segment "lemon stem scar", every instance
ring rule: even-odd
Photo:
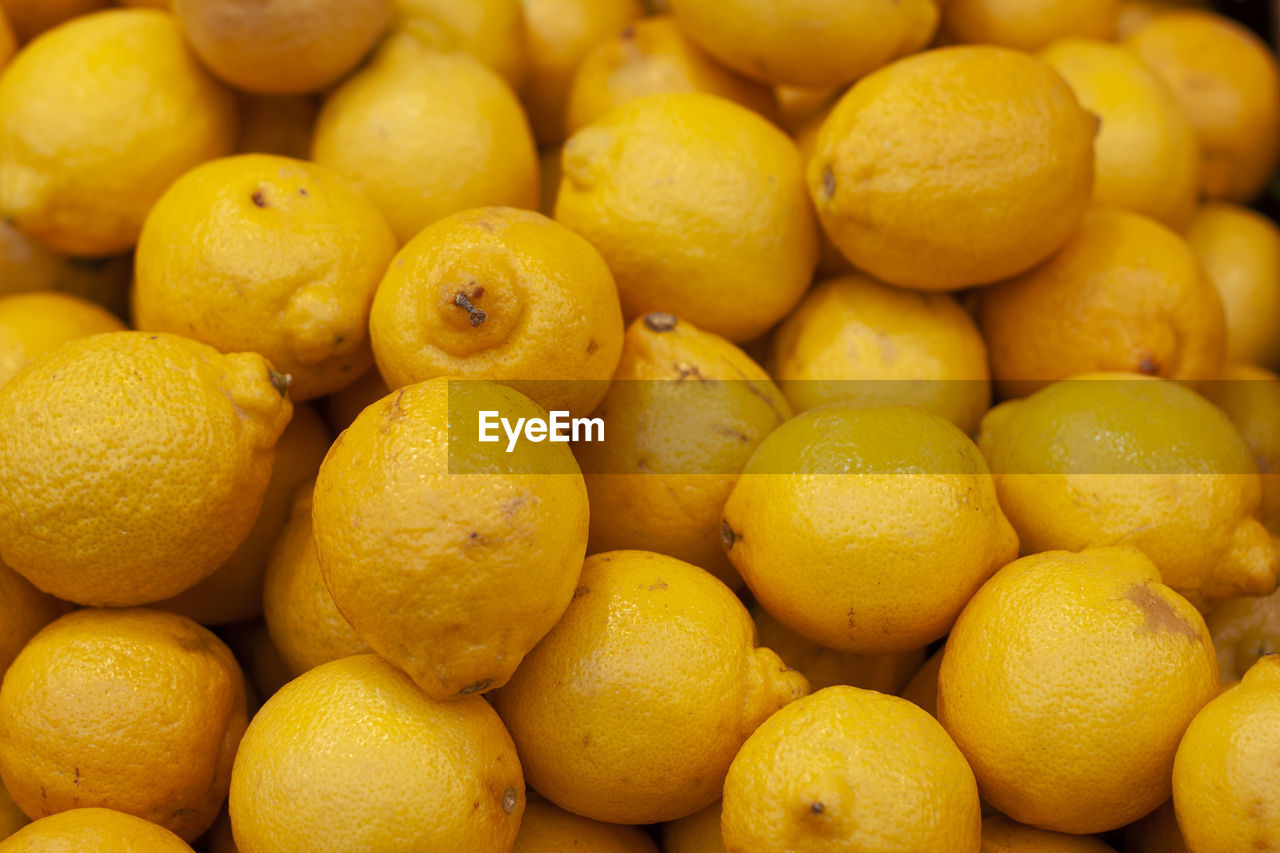
[[[659,312],[655,312],[646,315],[644,319],[645,325],[652,331],[660,333],[669,331],[675,328],[678,322],[677,318],[671,314]]]
[[[473,305],[464,292],[460,291],[455,296],[454,303],[468,312],[470,322],[473,327],[477,327],[484,323],[487,318],[487,314],[481,309]]]
[[[282,397],[286,396],[289,387],[291,383],[291,374],[281,374],[273,368],[268,368],[269,381],[272,385]]]

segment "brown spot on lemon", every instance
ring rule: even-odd
[[[1155,593],[1148,584],[1133,586],[1126,594],[1125,598],[1135,604],[1143,613],[1145,622],[1141,631],[1154,633],[1163,631],[1173,633],[1182,634],[1193,640],[1200,640],[1201,634],[1193,624],[1175,610],[1169,602]]]

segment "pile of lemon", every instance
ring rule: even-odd
[[[595,853],[1241,853],[1280,850],[1280,380],[1280,227],[1249,209],[1280,167],[1280,69],[1256,34],[1188,0],[127,0],[0,0],[0,852]],[[482,412],[533,422],[552,411],[603,424],[604,440],[480,443]]]

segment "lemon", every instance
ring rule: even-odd
[[[570,137],[563,150],[563,174],[554,217],[597,247],[616,278],[624,316],[629,321],[647,312],[667,312],[735,342],[757,337],[793,309],[807,287],[816,262],[818,232],[804,191],[801,161],[795,146],[778,128],[744,107],[705,93],[680,92],[649,95],[623,104]]]
[[[180,26],[171,15],[151,8],[102,11],[71,22],[31,44],[11,63],[0,81],[0,213],[25,233],[56,251],[96,257],[126,251],[134,245],[148,210],[175,178],[202,162],[231,152],[236,128],[233,97],[208,75],[186,48]]]
[[[4,384],[23,367],[65,342],[90,335],[124,330],[123,323],[103,308],[82,298],[54,292],[32,292],[0,297],[0,385]]]
[[[566,410],[577,416],[589,415],[607,391],[622,348],[623,323],[614,278],[599,253],[587,241],[555,221],[531,211],[496,207],[473,209],[444,218],[423,230],[401,250],[379,284],[370,319],[370,333],[379,370],[392,389],[442,375],[498,381],[516,388],[550,410]]]
[[[387,39],[368,64],[335,89],[326,100],[317,121],[312,148],[312,159],[341,173],[379,207],[402,244],[427,225],[454,212],[485,205],[536,208],[539,194],[538,162],[526,118],[512,91],[498,75],[465,52],[440,53],[426,49],[412,35],[404,34]]]
[[[972,319],[949,294],[912,292],[885,285],[857,272],[817,284],[806,296],[798,308],[777,327],[772,335],[768,366],[797,412],[836,402],[865,408],[887,405],[915,405],[945,417],[967,432],[973,432],[989,405],[991,392],[986,347]]]
[[[785,626],[824,647],[863,654],[915,650],[944,635],[966,601],[989,576],[1017,555],[1018,539],[996,501],[995,484],[977,448],[959,429],[939,416],[911,407],[864,409],[833,405],[803,413],[772,432],[753,454],[724,507],[723,541],[732,561],[761,605]]]
[[[1123,44],[1136,53],[1174,92],[1196,131],[1201,151],[1200,187],[1204,197],[1246,203],[1262,190],[1280,162],[1280,69],[1272,52],[1261,39],[1236,22],[1208,11],[1180,10],[1158,15],[1126,37]]]
[[[233,759],[247,721],[244,680],[230,650],[213,634],[185,617],[142,608],[118,610],[89,608],[66,614],[45,627],[29,642],[7,671],[0,692],[0,775],[13,798],[33,819],[84,806],[113,808],[152,821],[190,842],[212,824],[227,793]]]
[[[825,232],[855,266],[885,282],[918,289],[943,290],[988,283],[1026,270],[1058,249],[1071,235],[1091,196],[1094,165],[1092,144],[1098,121],[1081,107],[1062,78],[1048,66],[1023,53],[993,46],[965,46],[928,51],[893,63],[862,78],[841,98],[821,127],[807,170],[808,186]]]
[[[1173,799],[1178,821],[1189,849],[1201,853],[1233,853],[1245,850],[1264,850],[1280,846],[1280,809],[1272,797],[1280,778],[1280,655],[1269,655],[1252,666],[1240,682],[1206,705],[1190,724],[1178,748],[1173,768]]]
[[[948,638],[938,678],[938,716],[972,766],[985,800],[1012,819],[1043,829],[1072,833],[1091,833],[1117,828],[1151,811],[1169,796],[1174,754],[1185,727],[1217,690],[1217,662],[1204,620],[1190,603],[1160,582],[1155,564],[1133,548],[1096,548],[1078,552],[1048,551],[1019,559],[1000,570],[968,603]]]
[[[497,688],[507,681],[522,659],[561,617],[573,596],[587,542],[588,498],[578,466],[566,444],[521,442],[508,454],[501,443],[477,444],[479,411],[495,411],[507,418],[547,417],[545,411],[515,391],[492,383],[439,378],[401,388],[364,410],[335,442],[320,469],[314,494],[313,515],[315,544],[325,582],[340,613],[372,649],[406,671],[429,697],[447,699]]]
[[[1120,209],[1094,208],[1086,213],[1076,232],[1056,255],[1028,272],[980,291],[976,314],[990,353],[991,371],[1003,397],[1025,396],[1057,380],[1097,371],[1121,371],[1195,382],[1215,379],[1222,363],[1225,325],[1222,301],[1184,238],[1152,219]]]
[[[136,253],[133,310],[138,330],[180,333],[226,352],[252,351],[261,353],[290,378],[291,398],[301,401],[328,393],[354,380],[373,364],[367,329],[374,292],[395,250],[395,239],[377,208],[326,167],[272,155],[252,154],[211,161],[187,173],[170,187],[147,216]]]
[[[1175,97],[1163,81],[1129,50],[1100,40],[1080,38],[1057,39],[1037,55],[1063,76],[1084,108],[1100,118],[1100,126],[1094,141],[1095,173],[1092,198],[1095,204],[1122,208],[1153,218],[1177,230],[1185,229],[1195,211],[1199,195],[1200,151],[1194,128]]]
[[[1114,545],[1136,546],[1156,564],[1164,583],[1199,605],[1243,594],[1262,595],[1273,590],[1280,565],[1280,547],[1255,516],[1261,498],[1256,462],[1226,415],[1197,394],[1175,383],[1125,374],[1096,374],[1054,384],[1026,399],[997,406],[984,418],[978,442],[994,471],[1000,503],[1017,530],[1026,553]]]
[[[393,0],[273,0],[269,4],[250,0],[172,0],[174,10],[194,51],[215,74],[238,88],[254,92],[279,94],[317,91],[336,83],[363,58],[389,23]]]
[[[65,343],[0,387],[0,557],[41,589],[77,603],[106,606],[128,606],[161,600],[192,586],[222,564],[251,531],[269,481],[275,443],[292,413],[280,379],[261,356],[244,352],[225,356],[202,344],[177,336],[126,331],[95,335]]]
[[[795,0],[783,8],[765,0],[673,0],[670,5],[678,23],[688,36],[718,60],[742,74],[770,83],[816,87],[848,83],[896,58],[923,48],[930,40],[938,21],[938,4],[931,0]]]
[[[980,809],[974,775],[950,737],[932,717],[905,700],[853,687],[835,685],[781,708],[755,731],[734,760],[724,787],[722,826],[727,853],[781,853],[793,851],[843,850],[869,853],[887,848],[918,853],[946,850],[955,853],[978,853],[980,838]]]
[[[110,809],[86,807],[62,812],[42,819],[0,843],[1,853],[58,853],[93,849],[97,853],[134,853],[145,850],[149,853],[191,853],[191,848],[176,835],[148,821]]]
[[[1225,320],[1225,357],[1227,361],[1280,369],[1280,262],[1280,229],[1271,220],[1243,207],[1223,202],[1205,203],[1197,212],[1187,231],[1186,239],[1221,298]]]
[[[596,413],[604,422],[605,441],[580,443],[574,450],[584,473],[591,508],[589,551],[643,548],[694,563],[736,589],[742,582],[723,551],[720,535],[721,511],[740,472],[765,436],[790,416],[790,408],[767,374],[745,353],[727,341],[668,314],[651,313],[632,323],[627,330],[615,379]]]
[[[804,677],[788,669],[771,650],[755,646],[755,630],[746,609],[726,586],[702,570],[673,558],[642,551],[613,551],[588,557],[568,611],[495,696],[495,705],[515,740],[530,785],[558,806],[591,819],[615,823],[646,823],[676,819],[700,810],[717,799],[731,761],[753,729],[778,708],[808,692]]]
[[[1111,38],[1118,13],[1118,0],[1002,0],[945,0],[943,7],[942,26],[944,38],[959,43],[993,44],[1034,52],[1061,37]]]
[[[358,655],[326,663],[290,682],[263,705],[245,733],[232,772],[229,808],[236,843],[241,853],[313,853],[318,850],[376,850],[382,853],[408,853],[428,849],[505,853],[511,849],[526,805],[520,761],[508,733],[487,702],[475,695],[444,703],[425,696],[407,677],[376,655]]]

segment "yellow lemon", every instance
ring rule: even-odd
[[[1248,203],[1262,190],[1280,162],[1280,69],[1273,54],[1263,41],[1239,24],[1208,11],[1190,10],[1161,14],[1130,34],[1124,42],[1168,85],[1178,99],[1196,131],[1201,151],[1200,188],[1205,197]]]
[[[269,4],[251,0],[172,0],[174,10],[194,51],[215,74],[238,88],[249,91],[274,94],[318,91],[337,82],[364,57],[391,20],[392,0],[273,0]]]
[[[670,16],[660,16],[641,20],[628,26],[618,34],[597,44],[583,59],[575,73],[566,108],[566,130],[569,135],[603,115],[614,106],[647,94],[682,91],[697,91],[724,97],[771,119],[777,116],[777,106],[772,91],[762,84],[742,77],[718,64],[687,39]]]
[[[643,551],[615,551],[588,557],[568,611],[493,700],[515,741],[530,785],[559,806],[592,819],[617,823],[648,823],[684,817],[717,800],[730,762],[749,733],[775,710],[807,692],[804,677],[788,669],[770,649],[755,647],[755,629],[746,609],[726,586],[700,569],[676,559]]]
[[[1280,368],[1280,229],[1269,219],[1243,207],[1220,202],[1203,204],[1192,220],[1186,234],[1187,241],[1216,289],[1223,303],[1226,331],[1225,355],[1227,361]]]
[[[309,406],[301,404],[294,407],[293,416],[276,443],[272,471],[257,518],[248,535],[231,556],[208,577],[174,597],[154,604],[156,608],[179,613],[203,624],[222,624],[257,618],[263,614],[263,586],[269,555],[287,520],[294,491],[305,481],[313,480],[332,441],[326,426]]]
[[[938,678],[938,717],[970,762],[985,800],[1011,818],[1038,828],[1073,833],[1089,833],[1118,828],[1154,809],[1169,796],[1174,753],[1189,721],[1217,691],[1218,665],[1204,620],[1190,603],[1161,583],[1155,565],[1134,548],[1097,548],[1080,552],[1050,551],[1019,559],[999,571],[968,603],[949,635]]]
[[[379,207],[402,244],[430,223],[455,212],[487,204],[536,208],[539,195],[538,162],[528,125],[518,101],[499,76],[468,54],[429,52],[408,34],[389,39],[365,68],[351,77],[330,95],[320,113],[311,150],[315,161],[338,170]]]
[[[0,843],[0,853],[79,853],[91,850],[97,853],[191,853],[192,849],[182,839],[162,827],[141,818],[104,808],[85,807],[62,812],[39,820]]]
[[[986,341],[996,385],[1004,397],[1025,396],[1055,381],[1095,371],[1123,371],[1180,380],[1211,380],[1218,375],[1223,356],[1225,323],[1221,299],[1184,238],[1148,217],[1118,209],[1090,209],[1067,244],[1046,262],[1018,276],[979,292],[977,319]]]
[[[1280,784],[1280,655],[1269,655],[1252,666],[1240,682],[1206,705],[1190,724],[1178,748],[1173,768],[1173,801],[1179,825],[1189,848],[1197,853],[1229,853],[1280,848],[1280,807],[1273,796]]]
[[[529,800],[511,853],[561,853],[573,847],[594,853],[658,853],[658,847],[640,827],[601,823],[564,811],[540,798],[531,796]]]
[[[440,378],[400,388],[362,412],[334,444],[320,469],[313,504],[314,537],[323,576],[339,611],[369,646],[408,673],[431,698],[445,699],[495,688],[505,683],[522,659],[559,619],[572,598],[586,547],[588,518],[587,494],[576,462],[566,444],[518,442],[510,453],[504,440],[486,445],[477,444],[479,411],[499,412],[503,418],[547,418],[546,412],[514,390],[491,383]]]
[[[899,57],[920,49],[930,40],[938,21],[938,5],[932,0],[794,0],[782,8],[766,0],[672,0],[671,7],[682,30],[719,61],[742,74],[767,82],[815,87],[847,83]]]
[[[980,808],[974,775],[956,745],[935,719],[905,700],[853,687],[835,685],[781,708],[755,731],[734,760],[724,786],[722,829],[727,853],[775,853],[828,850],[870,853],[887,848],[914,853],[978,853],[980,837]]]
[[[1083,107],[1101,120],[1094,142],[1095,168],[1092,199],[1096,204],[1113,206],[1144,214],[1180,231],[1187,226],[1195,210],[1199,192],[1200,152],[1194,128],[1170,89],[1130,51],[1098,39],[1069,38],[1056,41],[1040,52],[1038,57],[1062,75]]]
[[[100,306],[81,298],[55,292],[33,292],[0,297],[0,386],[6,382],[23,367],[65,342],[95,334],[124,330],[124,323]]]
[[[569,138],[563,153],[564,174],[556,204],[555,218],[597,247],[616,277],[624,316],[629,320],[651,311],[672,313],[704,330],[741,342],[758,336],[793,309],[808,285],[817,258],[817,230],[803,186],[802,165],[794,143],[778,128],[744,107],[703,92],[653,94],[623,104]]]
[[[760,644],[775,651],[788,666],[804,675],[813,691],[836,685],[848,685],[889,694],[898,694],[924,662],[924,648],[886,654],[866,655],[838,651],[821,646],[788,629],[756,603],[748,609],[756,625]]]
[[[245,733],[232,772],[229,808],[235,840],[241,853],[314,853],[319,850],[376,850],[382,853],[405,853],[429,849],[503,853],[510,850],[526,806],[520,762],[510,737],[493,709],[478,695],[443,703],[425,696],[408,677],[377,656],[361,654],[324,664],[290,682],[263,705]]]
[[[661,824],[659,828],[659,835],[663,853],[726,853],[721,830],[721,803],[718,801],[698,812],[678,820]]]
[[[1257,516],[1273,535],[1280,537],[1280,376],[1259,367],[1239,364],[1225,366],[1220,381],[1209,384],[1204,391],[1208,397],[1227,414],[1254,455],[1260,475],[1262,496]]]
[[[818,284],[772,334],[768,367],[797,412],[836,402],[865,408],[886,405],[915,405],[947,418],[966,432],[973,432],[989,406],[991,391],[985,344],[969,314],[948,294],[911,292],[888,286],[858,272]]]
[[[247,720],[243,676],[229,649],[216,636],[185,617],[146,609],[116,610],[87,609],[64,615],[35,635],[11,665],[0,688],[0,775],[13,798],[33,819],[78,807],[110,807],[151,821],[190,841],[210,827],[227,793],[233,759]]]
[[[574,74],[586,54],[603,40],[620,32],[630,23],[641,17],[643,11],[639,0],[522,0],[528,50],[529,72],[520,93],[539,144],[546,146],[555,145],[565,138],[565,112]]]
[[[261,353],[290,378],[291,398],[301,401],[328,393],[354,380],[373,364],[367,329],[374,292],[396,248],[393,235],[376,207],[328,168],[275,155],[251,154],[216,160],[188,172],[168,189],[147,217],[137,249],[133,309],[137,329],[186,335],[225,352],[253,351]]]
[[[856,267],[886,282],[920,289],[943,290],[988,283],[1023,271],[1047,257],[1068,239],[1090,199],[1094,164],[1092,144],[1097,120],[1081,107],[1062,78],[1048,66],[1021,52],[990,46],[963,46],[930,51],[896,62],[859,80],[840,100],[822,126],[807,170],[809,188],[825,232]]]
[[[1225,414],[1197,394],[1176,383],[1124,374],[1096,374],[1056,383],[1026,399],[997,406],[984,418],[978,442],[994,473],[1000,503],[1017,530],[1025,553],[1115,545],[1135,546],[1155,562],[1163,582],[1199,605],[1242,594],[1263,595],[1273,590],[1280,565],[1280,547],[1255,516],[1260,500],[1260,485],[1253,456]]]
[[[155,9],[124,9],[102,12],[71,22],[31,44],[7,67],[0,83],[0,213],[25,233],[57,251],[98,257],[132,248],[149,209],[173,180],[199,163],[230,152],[235,136],[234,98],[206,73],[186,48],[179,23],[171,15]]]
[[[772,432],[752,456],[724,507],[723,540],[732,561],[761,605],[791,630],[828,648],[865,654],[915,650],[944,635],[966,601],[989,576],[1016,556],[1019,542],[998,504],[990,473],[975,444],[953,424],[924,410],[906,407],[863,409],[834,405],[803,413]]]
[[[559,223],[537,212],[498,207],[473,209],[447,217],[425,228],[398,253],[378,288],[370,319],[370,333],[379,371],[392,389],[442,375],[499,381],[521,391],[549,410],[566,410],[576,416],[587,416],[605,394],[622,350],[623,323],[614,279],[603,259],[591,244]]]
[[[1019,824],[1003,816],[993,816],[982,821],[982,841],[980,853],[1114,853],[1113,848],[1094,838],[1047,831]]]
[[[312,520],[313,481],[307,481],[297,489],[288,522],[280,532],[265,574],[262,595],[265,621],[275,646],[293,673],[299,675],[324,663],[353,655],[370,653],[370,648],[358,636],[338,610],[325,583],[316,552]]]
[[[393,0],[395,29],[409,31],[429,45],[440,50],[460,50],[470,54],[495,71],[514,88],[518,88],[527,74],[527,49],[521,0],[481,0],[477,2],[457,2],[453,0]]]
[[[949,0],[943,4],[942,27],[945,37],[955,43],[993,44],[1034,52],[1061,37],[1110,38],[1114,30],[1118,8],[1118,0],[982,0]]]
[[[223,563],[251,531],[270,476],[274,445],[292,413],[279,379],[260,355],[244,353],[225,355],[186,338],[126,331],[95,335],[66,343],[0,387],[0,558],[45,591],[82,604],[128,606],[167,598],[198,582]]]
[[[721,511],[738,475],[761,440],[791,415],[789,406],[763,369],[730,342],[668,314],[651,313],[629,325],[614,382],[596,413],[604,422],[605,441],[579,443],[574,451],[584,473],[591,507],[590,552],[643,548],[699,565],[733,588],[743,583],[725,555],[720,536]]]

